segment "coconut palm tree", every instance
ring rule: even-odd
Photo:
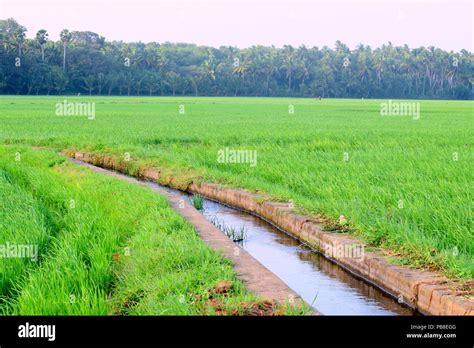
[[[44,46],[48,39],[48,34],[46,30],[44,29],[40,29],[36,34],[36,39],[41,48],[42,63],[43,61],[44,63]]]
[[[72,39],[72,35],[67,29],[63,29],[60,34],[60,39],[63,44],[63,71],[66,71],[66,55],[67,47],[71,41]]]
[[[290,45],[284,45],[283,52],[283,60],[281,68],[286,71],[286,77],[288,81],[288,91],[291,91],[292,85],[292,81],[295,63],[295,52],[294,48]]]
[[[13,34],[13,40],[18,48],[18,53],[20,58],[22,54],[22,47],[25,40],[26,33],[25,35],[26,30],[24,27],[20,26],[15,30],[15,31]]]

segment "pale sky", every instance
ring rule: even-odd
[[[340,40],[352,48],[361,43],[377,47],[390,41],[395,45],[407,44],[412,48],[422,46],[433,46],[448,50],[458,51],[463,48],[473,52],[473,0],[467,0],[256,0],[64,0],[0,0],[0,19],[15,18],[28,29],[27,36],[33,37],[38,29],[48,29],[50,39],[57,40],[62,29],[97,32],[109,41],[115,40],[151,42],[186,42],[217,47],[224,45],[247,47],[254,45],[274,45],[280,48],[283,44],[334,47],[335,40]]]

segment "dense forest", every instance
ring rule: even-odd
[[[352,51],[343,42],[337,41],[334,48],[301,46],[296,48],[289,45],[282,48],[255,46],[248,48],[225,47],[215,48],[183,43],[126,43],[119,41],[110,42],[96,33],[63,30],[57,43],[48,39],[48,32],[43,29],[38,31],[34,39],[26,38],[26,28],[13,19],[0,20],[0,94],[49,95],[54,94],[123,95],[186,95],[209,96],[268,96],[366,98],[426,98],[473,99],[474,65],[472,53],[466,50],[455,53],[432,47],[410,48],[406,46],[394,46],[390,43],[374,49],[369,46],[360,45]]]

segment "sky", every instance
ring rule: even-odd
[[[232,45],[242,48],[254,45],[261,45],[281,47],[286,44],[324,47],[334,47],[335,40],[340,40],[353,49],[360,43],[377,47],[390,41],[395,45],[408,44],[409,47],[434,46],[450,51],[473,50],[473,0],[274,0],[75,0],[0,0],[0,20],[12,17],[28,28],[27,36],[32,38],[39,29],[48,29],[50,39],[58,40],[61,29],[97,32],[109,41],[114,40],[152,42],[185,42],[216,47]]]

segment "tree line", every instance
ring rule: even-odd
[[[227,46],[216,48],[184,43],[171,43],[106,41],[104,37],[92,32],[62,30],[59,41],[49,40],[47,30],[40,29],[33,40],[25,37],[27,29],[14,19],[0,20],[0,94],[48,95],[53,94],[124,95],[185,95],[208,96],[269,96],[363,98],[406,98],[473,99],[474,67],[472,54],[464,49],[459,52],[449,52],[433,47],[410,48],[406,45],[394,46],[390,43],[374,49],[362,44],[352,50],[338,40],[334,48],[301,46],[296,48],[288,45],[281,48],[258,46],[239,48]]]

